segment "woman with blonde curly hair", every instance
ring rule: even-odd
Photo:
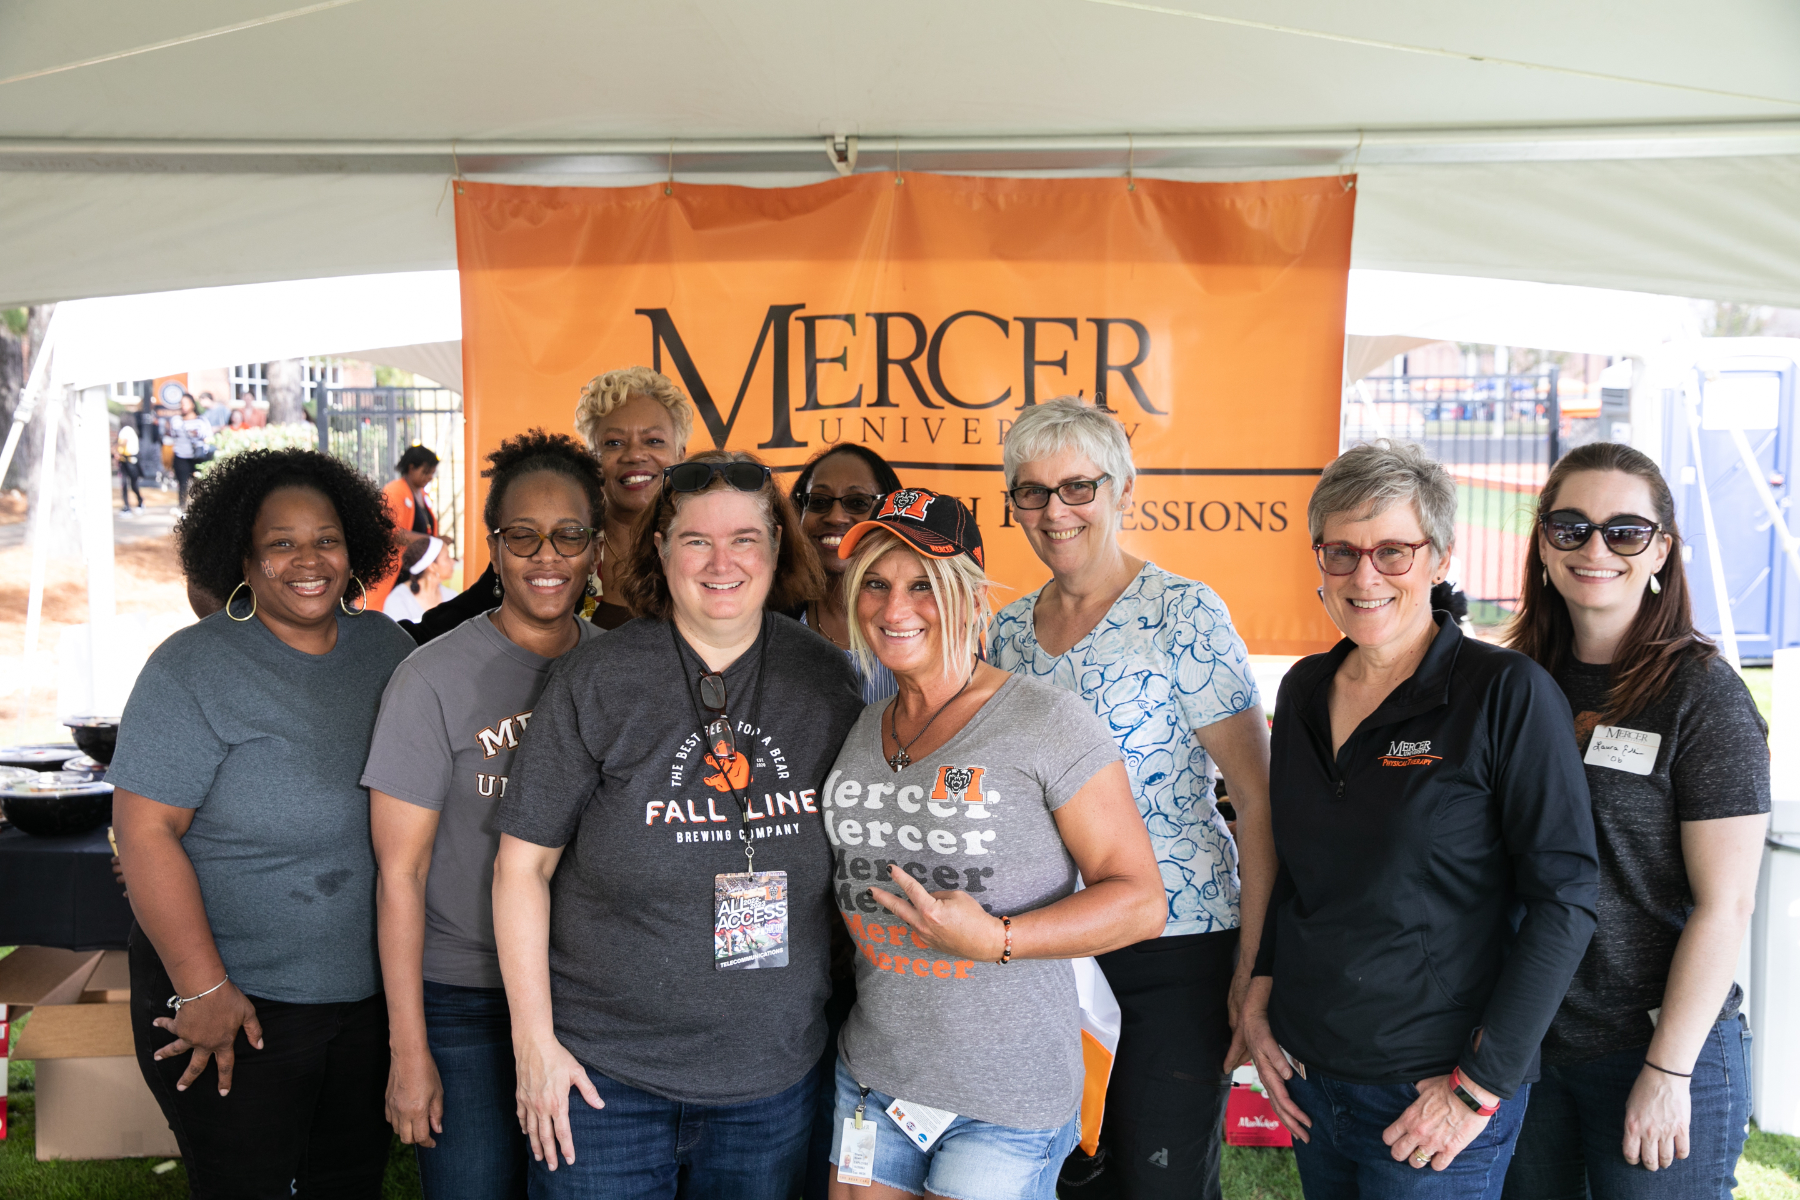
[[[631,618],[631,610],[618,599],[620,557],[629,551],[632,526],[638,515],[656,499],[663,469],[684,459],[694,421],[694,408],[685,393],[665,375],[640,365],[598,374],[583,387],[574,415],[575,431],[600,462],[604,481],[604,505],[595,574],[597,582],[582,613],[602,629],[612,630]],[[498,583],[491,566],[462,595],[427,612],[419,622],[401,622],[420,645],[491,609],[499,598]]]

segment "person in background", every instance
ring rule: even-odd
[[[204,391],[199,395],[197,407],[201,415],[215,431],[228,426],[232,409],[229,403],[220,404],[210,391]]]
[[[238,407],[233,407],[230,411],[227,423],[227,427],[233,430],[241,430],[245,428],[243,410]]]
[[[417,649],[396,671],[385,693],[362,783],[370,789],[372,834],[378,868],[376,905],[393,1054],[387,1093],[387,1115],[401,1141],[416,1145],[425,1200],[524,1200],[529,1157],[527,1141],[513,1113],[515,1078],[510,1018],[495,946],[492,901],[493,864],[500,840],[494,817],[508,785],[516,747],[556,659],[600,631],[576,617],[595,558],[595,531],[604,487],[597,462],[573,438],[536,431],[504,442],[488,459],[489,488],[483,516],[504,596],[488,613]]]
[[[122,511],[128,516],[132,511],[132,495],[136,495],[138,512],[143,512],[144,504],[140,481],[139,457],[140,443],[134,413],[127,413],[122,421],[115,443],[115,454],[121,481]]]
[[[392,527],[377,491],[350,467],[313,450],[250,451],[223,461],[200,482],[175,536],[190,584],[227,600],[224,609],[174,633],[150,655],[126,706],[110,771],[118,848],[136,921],[130,935],[131,1021],[139,1068],[177,1138],[195,1197],[379,1198],[391,1137],[383,1112],[389,1034],[376,954],[368,796],[358,782],[382,690],[413,644],[390,620],[363,607],[360,580],[388,568],[393,555]]]
[[[832,1200],[930,1195],[972,1200],[1054,1200],[1059,1166],[1079,1138],[1084,1069],[1073,958],[1105,953],[1157,936],[1166,918],[1163,883],[1117,747],[1102,722],[1070,692],[981,661],[991,612],[979,529],[956,497],[902,488],[844,536],[840,548],[855,609],[852,639],[858,655],[882,660],[900,685],[892,701],[868,705],[837,756],[827,791],[825,825],[840,856],[839,911],[858,946],[856,1001],[838,1041]],[[843,1170],[846,1137],[896,1101],[954,1114],[935,1142],[923,1148],[891,1126],[875,1132],[868,1193],[853,1190]]]
[[[267,400],[258,398],[251,389],[240,389],[239,397],[244,415],[244,427],[249,428],[261,428],[266,426],[269,408]]]
[[[1569,706],[1549,675],[1525,655],[1468,638],[1428,597],[1447,572],[1455,522],[1456,484],[1414,443],[1381,441],[1352,447],[1325,468],[1306,511],[1325,609],[1346,637],[1333,650],[1297,661],[1283,680],[1272,732],[1271,806],[1278,870],[1241,1023],[1260,1078],[1277,1115],[1294,1135],[1297,1166],[1308,1200],[1403,1197],[1497,1200],[1537,1070],[1538,1046],[1593,932],[1598,869],[1587,785],[1569,730]]]
[[[382,494],[397,532],[396,545],[402,552],[419,537],[429,538],[438,536],[437,517],[430,504],[425,490],[434,478],[439,464],[439,458],[432,450],[421,445],[411,445],[403,452],[395,466],[396,478],[383,485]],[[401,579],[397,572],[370,585],[371,604],[385,612],[386,600]]]
[[[1543,1041],[1543,1076],[1534,1088],[1505,1188],[1508,1200],[1703,1200],[1730,1198],[1750,1114],[1750,1034],[1733,977],[1754,900],[1771,798],[1767,728],[1740,676],[1720,660],[1713,644],[1694,630],[1672,494],[1656,463],[1627,445],[1594,443],[1574,449],[1553,466],[1538,500],[1538,530],[1527,552],[1524,588],[1507,641],[1551,673],[1568,698],[1593,804],[1601,863],[1597,930]]]
[[[898,688],[890,672],[876,659],[866,669],[850,649],[849,614],[842,586],[846,562],[837,553],[845,533],[874,509],[881,496],[901,489],[899,477],[879,454],[860,445],[846,444],[824,449],[806,462],[789,495],[801,517],[802,530],[813,546],[826,573],[826,586],[821,598],[793,615],[844,651],[860,676],[865,704],[891,697]]]
[[[768,467],[743,452],[705,451],[665,470],[655,506],[641,518],[616,583],[638,618],[580,647],[558,663],[536,704],[495,822],[502,835],[494,882],[495,929],[516,1047],[518,1112],[533,1146],[533,1196],[730,1197],[734,1200],[787,1200],[800,1190],[820,1076],[831,925],[832,856],[819,812],[831,761],[862,706],[854,674],[838,650],[780,613],[817,597],[823,575]]]
[[[189,490],[197,465],[212,456],[210,441],[213,428],[198,415],[195,400],[191,395],[183,393],[180,398],[179,414],[171,420],[170,439],[173,452],[173,467],[178,489],[177,512],[185,512]]]
[[[595,594],[584,607],[584,616],[605,630],[618,627],[633,616],[628,607],[618,601],[619,585],[612,577],[629,546],[635,518],[655,500],[662,470],[683,458],[693,423],[693,407],[683,392],[666,377],[645,367],[630,367],[597,375],[583,388],[575,414],[575,430],[599,460],[606,479],[606,503],[595,576]],[[494,598],[495,580],[491,566],[459,596],[429,612],[420,622],[405,626],[418,642],[427,641],[481,612]]]
[[[395,621],[419,621],[427,611],[457,595],[443,583],[454,573],[456,565],[445,542],[441,538],[413,535],[403,554],[398,577],[400,581],[389,593],[381,610]]]
[[[1140,815],[1151,833],[1169,911],[1160,937],[1111,952],[1098,960],[1122,1009],[1122,1025],[1097,1156],[1075,1152],[1063,1169],[1060,1190],[1065,1197],[1219,1197],[1221,1142],[1234,1028],[1250,976],[1275,867],[1268,815],[1268,728],[1245,647],[1222,600],[1209,588],[1126,553],[1118,542],[1122,516],[1132,508],[1135,474],[1128,438],[1116,418],[1066,396],[1028,408],[1009,432],[1002,462],[1014,518],[1053,580],[1002,610],[994,626],[990,659],[995,666],[1074,692],[1105,723],[1123,755]],[[1235,841],[1213,802],[1213,763],[1223,774],[1238,818]]]

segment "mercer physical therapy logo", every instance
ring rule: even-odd
[[[1382,765],[1390,767],[1425,766],[1437,761],[1441,761],[1441,756],[1429,754],[1432,744],[1430,740],[1416,742],[1396,740],[1390,743],[1389,751],[1381,757]]]
[[[520,734],[524,733],[533,712],[528,710],[503,719],[495,724],[480,730],[476,736],[485,758],[491,758],[503,750],[517,749]]]
[[[892,493],[887,497],[877,518],[904,517],[923,522],[930,503],[935,498],[915,489],[902,489]]]

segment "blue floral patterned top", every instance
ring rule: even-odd
[[[1260,702],[1245,644],[1234,629],[1224,602],[1206,584],[1176,576],[1148,562],[1096,627],[1063,655],[1052,656],[1035,640],[1034,609],[1042,588],[1006,607],[996,618],[990,644],[991,662],[1003,669],[1041,679],[1081,695],[1110,729],[1123,754],[1139,809],[1148,828],[1170,903],[1165,937],[1235,928],[1239,923],[1236,847],[1214,803],[1211,760],[1192,732],[1249,708]]]

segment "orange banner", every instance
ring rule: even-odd
[[[649,364],[681,384],[700,410],[691,450],[714,444],[753,450],[778,469],[793,470],[824,445],[859,442],[886,456],[907,483],[962,496],[980,521],[1000,606],[1048,578],[1004,504],[1001,445],[1022,407],[1059,394],[1102,395],[1130,434],[1140,475],[1123,537],[1127,550],[1216,588],[1253,652],[1303,654],[1337,640],[1319,604],[1303,511],[1319,470],[1337,451],[1344,312],[1355,193],[1339,178],[1216,184],[1110,179],[992,179],[885,173],[789,189],[683,185],[614,189],[457,185],[456,222],[462,293],[469,520],[481,512],[480,463],[501,439],[535,425],[568,431],[579,390],[596,373]],[[485,542],[472,527],[464,538],[473,570],[480,569]]]

